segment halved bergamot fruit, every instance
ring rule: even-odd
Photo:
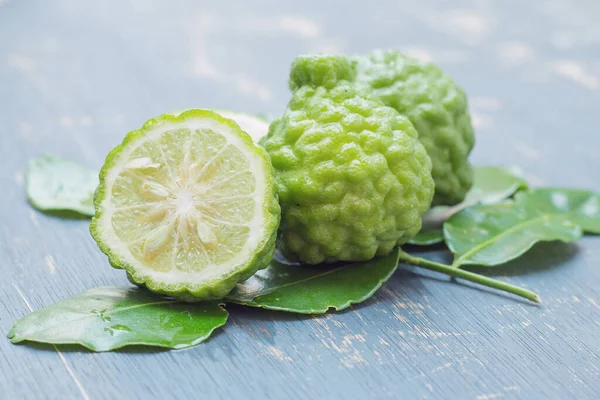
[[[189,110],[177,116],[169,114],[147,121],[141,129],[130,132],[121,144],[110,152],[100,173],[100,183],[95,196],[95,214],[90,227],[92,235],[113,266],[127,271],[130,280],[155,292],[190,301],[224,297],[239,281],[247,279],[259,269],[266,267],[272,258],[280,215],[280,208],[277,201],[271,164],[265,151],[253,143],[250,137],[232,121],[208,110]]]

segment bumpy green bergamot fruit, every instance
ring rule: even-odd
[[[395,246],[405,243],[420,230],[422,214],[430,207],[435,185],[431,176],[431,161],[418,139],[418,134],[408,119],[384,104],[366,87],[357,87],[353,82],[355,71],[347,58],[335,56],[300,56],[293,63],[290,76],[290,86],[296,89],[283,116],[270,125],[269,135],[260,141],[271,157],[282,210],[282,219],[278,239],[278,247],[287,258],[310,264],[366,260],[389,253]]]
[[[357,82],[365,83],[372,88],[374,93],[386,104],[409,118],[419,133],[419,139],[426,149],[433,163],[432,174],[436,185],[433,205],[451,205],[461,202],[473,184],[473,170],[467,158],[474,145],[474,136],[465,93],[451,78],[435,65],[408,57],[394,50],[377,50],[364,57],[353,57],[357,73]]]

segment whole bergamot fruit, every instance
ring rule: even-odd
[[[468,160],[468,156],[474,145],[474,135],[465,92],[450,77],[434,64],[413,59],[394,50],[376,50],[366,56],[353,58],[357,72],[357,82],[366,83],[383,102],[409,118],[419,133],[419,139],[426,149],[433,163],[432,173],[436,186],[433,205],[452,205],[461,202],[473,184],[473,169]]]
[[[290,86],[296,89],[283,116],[271,124],[269,133],[261,142],[271,157],[282,213],[282,218],[278,238],[278,247],[287,258],[309,264],[328,263],[339,261],[361,261],[389,253],[395,246],[405,243],[421,229],[421,215],[429,209],[434,191],[434,184],[431,175],[431,161],[424,148],[418,140],[418,134],[408,119],[384,104],[366,87],[358,87],[353,82],[355,73],[349,59],[338,56],[300,56],[293,61],[290,77]]]

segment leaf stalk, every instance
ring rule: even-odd
[[[401,250],[400,259],[401,262],[433,271],[457,278],[480,284],[484,286],[492,288],[522,297],[536,303],[540,303],[541,299],[537,294],[529,290],[501,281],[454,267],[429,260],[412,256]]]

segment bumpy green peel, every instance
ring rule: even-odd
[[[350,65],[346,58],[331,56],[312,56],[298,58],[293,64],[290,76],[292,84],[300,87],[294,93],[283,116],[272,124],[268,135],[261,142],[270,155],[275,170],[276,182],[282,208],[282,220],[279,233],[278,247],[288,258],[310,264],[341,261],[361,261],[389,253],[396,246],[409,240],[421,228],[421,215],[429,208],[434,189],[431,173],[431,161],[417,138],[418,134],[408,119],[385,105],[365,87],[360,88],[344,78],[352,78]]]
[[[394,50],[377,50],[365,56],[353,58],[357,73],[357,81],[371,87],[376,95],[386,104],[409,118],[419,133],[419,139],[426,149],[432,160],[433,166],[432,174],[435,181],[436,189],[433,205],[453,205],[462,201],[473,184],[473,171],[468,156],[474,145],[474,135],[465,92],[451,78],[435,65],[408,57]]]
[[[96,213],[91,222],[90,230],[100,249],[108,256],[110,264],[116,268],[125,270],[130,281],[137,285],[146,287],[151,291],[171,296],[186,301],[195,301],[218,298],[223,298],[237,283],[250,277],[259,269],[265,268],[272,258],[275,247],[276,235],[280,214],[269,157],[263,149],[253,143],[249,135],[242,131],[234,122],[208,110],[189,110],[177,116],[167,114],[147,121],[142,128],[128,133],[123,142],[109,153],[100,173],[100,184],[97,189],[94,202]],[[182,124],[195,119],[210,119],[229,129],[243,142],[245,149],[255,156],[265,172],[263,193],[257,193],[261,202],[264,219],[264,236],[258,240],[256,248],[248,254],[248,257],[222,275],[206,280],[183,280],[167,282],[148,273],[135,262],[131,262],[131,255],[125,254],[116,242],[111,222],[103,217],[111,203],[111,194],[109,190],[111,176],[122,167],[123,162],[122,155],[142,143],[151,132],[171,124]]]

